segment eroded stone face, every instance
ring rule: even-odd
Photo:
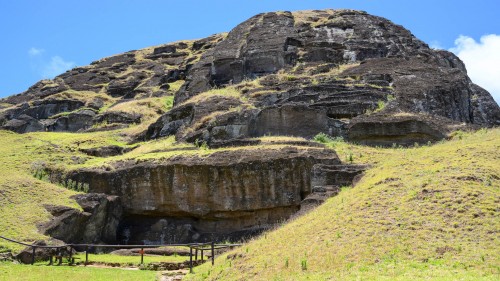
[[[426,44],[416,38],[407,30],[385,19],[369,15],[363,12],[355,11],[348,12],[328,10],[324,11],[289,13],[291,12],[261,14],[253,17],[234,28],[225,39],[215,46],[213,51],[204,55],[199,63],[194,66],[192,74],[188,76],[184,89],[176,99],[176,103],[180,103],[190,97],[207,90],[213,85],[219,86],[230,83],[238,83],[245,79],[250,79],[274,73],[280,70],[295,66],[299,63],[312,63],[316,62],[338,64],[352,63],[369,59],[396,56],[403,57],[417,54],[420,49],[429,49]],[[204,79],[200,80],[199,73],[204,73]],[[204,81],[204,86],[200,85]]]
[[[382,18],[351,10],[272,13],[260,14],[242,23],[235,28],[191,69],[181,90],[176,94],[175,102],[178,106],[149,128],[146,138],[173,135],[181,140],[192,141],[201,139],[214,146],[231,140],[266,135],[290,135],[310,138],[320,132],[372,145],[380,145],[424,143],[445,138],[451,131],[469,126],[496,126],[500,124],[500,109],[487,92],[472,83],[467,76],[464,64],[452,53],[441,50],[433,50],[402,27]],[[215,86],[222,87],[259,78],[259,90],[242,87],[242,98],[254,108],[217,115],[213,122],[193,127],[209,113],[220,109],[220,103],[212,107],[218,97],[205,99],[203,103],[189,103],[190,99]],[[189,106],[190,118],[176,118],[175,114]],[[328,73],[320,79],[308,77],[321,73]],[[341,65],[345,70],[333,71]],[[406,116],[404,123],[400,115]],[[372,130],[370,126],[381,127]]]
[[[1,99],[2,107],[0,111],[0,127],[20,133],[39,131],[68,131],[73,132],[90,130],[92,126],[108,122],[122,127],[132,123],[140,122],[142,115],[131,118],[121,118],[126,112],[118,112],[118,117],[107,114],[99,114],[101,109],[131,100],[172,95],[174,91],[169,91],[170,83],[185,79],[186,74],[200,54],[210,50],[217,40],[221,39],[221,35],[215,35],[207,38],[186,43],[182,42],[168,44],[153,48],[129,52],[113,56],[96,61],[87,66],[75,68],[64,73],[51,80],[42,80],[20,94]],[[108,104],[111,99],[116,104]],[[95,112],[89,114],[88,109]],[[105,104],[103,98],[109,102]]]
[[[77,170],[72,177],[74,181],[87,183],[91,192],[105,193],[120,196],[126,217],[121,224],[119,234],[122,240],[137,241],[141,240],[178,242],[208,239],[213,234],[219,238],[226,237],[238,237],[259,231],[287,218],[297,211],[303,198],[311,192],[311,170],[315,164],[340,164],[334,151],[318,148],[304,149],[293,147],[278,149],[255,149],[220,152],[204,157],[180,157],[161,163],[121,164],[114,171],[91,170]]]
[[[82,207],[83,211],[67,207],[47,205],[46,208],[54,217],[49,221],[39,226],[41,232],[54,238],[63,240],[67,243],[74,243],[78,244],[89,243],[117,243],[117,232],[118,226],[122,218],[122,205],[118,196],[111,196],[104,194],[88,193],[90,194],[81,194],[71,197]]]

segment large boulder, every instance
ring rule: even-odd
[[[118,226],[122,218],[122,208],[120,200],[117,196],[113,196],[102,194],[91,193],[76,195],[72,197],[82,207],[83,211],[68,207],[60,206],[47,205],[46,209],[54,216],[50,221],[40,225],[40,230],[45,234],[68,243],[95,243],[116,243],[117,239],[116,235]]]
[[[324,11],[311,11],[292,13],[288,12],[266,13],[257,15],[237,26],[229,33],[227,37],[214,47],[212,51],[204,54],[202,58],[193,68],[182,91],[176,96],[176,104],[199,93],[210,89],[212,85],[221,85],[240,82],[246,78],[251,79],[268,74],[275,73],[281,69],[294,66],[298,63],[318,62],[340,64],[365,60],[371,58],[377,58],[395,56],[406,56],[417,54],[420,49],[429,49],[427,45],[413,36],[409,31],[385,19],[367,14],[365,12],[349,10],[328,10]]]

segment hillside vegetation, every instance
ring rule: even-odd
[[[344,188],[341,193],[317,209],[249,242],[242,247],[217,259],[215,268],[208,264],[197,268],[194,275],[189,275],[188,280],[218,279],[229,280],[326,280],[330,278],[355,279],[409,279],[431,277],[444,280],[455,278],[495,280],[500,275],[500,257],[497,251],[500,247],[500,177],[500,129],[492,129],[469,133],[457,132],[451,141],[443,141],[435,145],[409,148],[374,148],[321,137],[316,139],[336,150],[341,160],[347,163],[369,163],[374,165],[354,188]],[[69,167],[102,165],[123,159],[166,158],[187,152],[205,155],[217,150],[200,147],[194,150],[191,145],[177,143],[171,138],[136,144],[140,146],[125,155],[108,158],[90,157],[78,149],[111,145],[127,146],[118,131],[91,133],[40,133],[18,134],[0,131],[0,160],[3,168],[0,172],[0,227],[2,234],[28,242],[45,237],[37,231],[36,225],[49,219],[50,215],[44,208],[45,203],[78,207],[69,197],[76,192],[35,177],[33,167],[42,163]],[[287,137],[265,137],[261,139],[266,146],[289,138]],[[15,250],[20,248],[1,240],[0,248]],[[262,146],[251,146],[244,149],[257,149]]]
[[[37,226],[41,223],[48,221],[51,217],[50,213],[45,209],[44,205],[61,205],[80,209],[79,205],[69,197],[85,190],[72,190],[57,184],[52,184],[42,170],[46,168],[68,171],[84,167],[101,167],[112,169],[114,164],[124,160],[143,161],[162,161],[178,155],[192,155],[205,156],[218,151],[227,150],[272,148],[279,149],[285,146],[282,142],[292,140],[305,140],[301,138],[279,137],[261,137],[262,144],[255,146],[211,149],[202,143],[196,145],[184,143],[176,143],[174,137],[131,144],[127,144],[127,133],[142,125],[119,130],[87,133],[69,133],[41,132],[21,134],[0,130],[0,188],[0,234],[12,238],[30,243],[36,240],[49,238],[39,233]],[[96,157],[85,154],[82,150],[103,147],[111,145],[134,149],[127,153],[111,157]],[[0,252],[7,250],[19,250],[24,247],[0,239]]]
[[[452,140],[425,147],[380,149],[354,145],[326,139],[328,145],[336,148],[341,159],[358,163],[373,163],[372,167],[354,188],[344,188],[338,196],[332,198],[315,210],[257,238],[238,249],[218,257],[213,268],[209,263],[195,269],[195,274],[189,275],[187,280],[345,280],[353,279],[372,280],[413,280],[418,279],[449,280],[497,280],[500,276],[500,219],[500,129],[482,130],[472,134],[457,132]]]

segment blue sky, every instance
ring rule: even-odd
[[[306,0],[241,1],[215,0],[188,0],[176,1],[144,0],[140,1],[122,0],[87,0],[83,1],[57,0],[0,0],[0,33],[2,40],[0,47],[0,97],[22,92],[40,79],[57,75],[72,67],[86,65],[97,59],[126,51],[183,39],[201,38],[216,33],[230,30],[237,24],[258,13],[267,11],[336,8],[348,8],[364,10],[372,14],[385,17],[396,23],[404,26],[420,39],[435,47],[446,49],[454,48],[454,52],[466,58],[466,66],[479,72],[473,75],[469,69],[473,81],[498,95],[496,102],[500,102],[500,74],[498,54],[500,50],[500,21],[497,16],[500,11],[500,0],[461,1],[441,0],[398,1],[394,0],[340,0],[334,1]]]

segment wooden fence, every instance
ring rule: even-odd
[[[212,264],[214,264],[215,254],[215,250],[240,246],[240,244],[215,244],[215,242],[198,243],[178,244],[145,245],[113,245],[91,244],[68,244],[56,246],[46,246],[29,244],[5,237],[0,235],[0,238],[8,241],[32,248],[32,257],[31,264],[35,264],[36,248],[52,249],[56,249],[58,254],[55,256],[59,258],[59,266],[62,262],[63,252],[69,248],[69,252],[68,257],[70,261],[73,261],[73,249],[85,249],[85,261],[84,265],[87,265],[89,261],[88,255],[91,248],[108,248],[121,249],[140,248],[141,264],[144,264],[144,249],[148,248],[171,247],[190,247],[190,258],[189,263],[190,267],[190,271],[192,271],[193,265],[193,255],[195,256],[195,260],[198,261],[198,251],[200,251],[202,262],[204,258],[204,252],[210,251]],[[52,254],[50,263],[52,265]]]

